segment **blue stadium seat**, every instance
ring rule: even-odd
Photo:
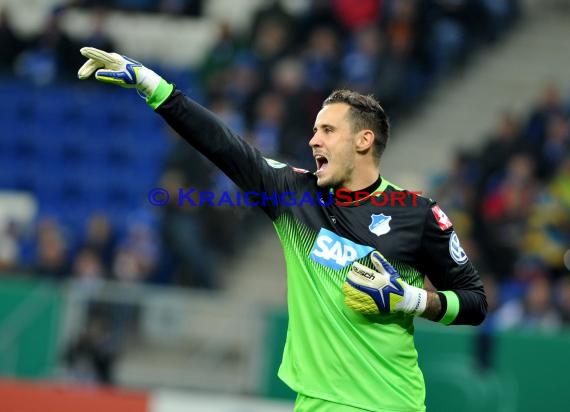
[[[150,111],[146,114],[138,95],[120,90],[97,87],[87,90],[83,87],[60,85],[38,88],[24,84],[13,85],[0,82],[0,90],[10,94],[10,105],[0,101],[0,120],[9,134],[3,133],[0,137],[0,161],[2,165],[0,176],[0,188],[31,190],[39,201],[41,215],[54,215],[76,230],[80,230],[91,213],[98,210],[107,210],[113,223],[124,229],[129,212],[146,202],[148,191],[157,185],[165,155],[171,141],[165,138],[166,125],[162,119]]]
[[[0,164],[2,165],[0,173],[0,190],[5,189],[17,189],[17,177],[21,168],[22,163],[14,158],[12,154],[6,150],[1,144],[0,147]]]

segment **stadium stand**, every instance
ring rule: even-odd
[[[0,373],[25,376],[27,364],[14,366],[21,340],[36,344],[40,326],[57,324],[44,301],[68,302],[73,325],[63,337],[46,337],[46,352],[59,338],[64,344],[56,349],[61,375],[74,382],[156,387],[161,386],[194,388],[232,393],[254,393],[262,386],[271,395],[284,390],[274,384],[275,367],[261,385],[258,374],[260,352],[280,352],[280,344],[267,337],[265,347],[259,348],[260,322],[248,305],[283,303],[284,291],[251,298],[252,290],[275,291],[275,277],[245,281],[249,268],[234,269],[242,275],[229,298],[218,266],[234,258],[273,271],[280,256],[273,233],[270,240],[254,212],[238,208],[149,206],[148,195],[151,188],[197,187],[217,192],[236,190],[232,184],[168,130],[158,116],[153,116],[136,94],[75,80],[81,44],[98,44],[138,58],[215,111],[226,122],[269,154],[310,169],[306,139],[322,98],[334,87],[350,87],[379,96],[393,120],[395,143],[404,124],[433,102],[432,97],[471,68],[486,51],[499,48],[527,17],[516,0],[362,1],[364,14],[350,8],[351,1],[242,1],[239,14],[228,8],[226,0],[153,2],[121,1],[73,1],[62,5],[56,0],[35,1],[27,14],[11,4],[0,16],[0,191],[5,193],[32,193],[39,208],[32,221],[13,219],[0,224],[0,271],[69,287],[63,301],[57,288],[49,295],[40,287],[28,286],[39,318],[30,339],[24,326],[0,332]],[[504,330],[553,332],[570,323],[569,129],[570,95],[553,83],[532,108],[526,98],[515,103],[526,113],[497,112],[498,124],[492,134],[476,136],[471,150],[458,150],[449,173],[434,178],[430,194],[440,201],[462,235],[462,243],[483,273],[490,303],[490,317],[475,336],[478,366],[483,371],[496,371],[493,348],[505,348],[494,338]],[[513,352],[512,365],[521,365],[515,348],[541,348],[543,356],[556,356],[551,347],[563,347],[568,342],[561,338],[554,344],[538,335],[509,346],[500,355]],[[440,379],[446,369],[454,384],[468,359],[450,365],[426,366],[426,375]],[[520,405],[533,409],[533,403],[520,401],[536,390],[525,390],[526,369],[514,374],[518,380]],[[241,246],[245,236],[259,236],[254,260]],[[85,369],[85,359],[103,356],[103,373]],[[7,275],[5,309],[18,286]],[[534,371],[557,366],[566,370],[562,360],[528,366]],[[420,324],[418,338],[426,346],[441,334],[424,335]],[[495,374],[471,376],[469,382],[493,381]],[[450,158],[433,156],[428,163],[445,166]],[[436,131],[460,139],[439,123]],[[495,410],[480,406],[471,398],[473,410]],[[485,396],[492,397],[496,387],[486,386]],[[36,367],[46,375],[56,367]],[[512,400],[502,392],[497,397],[506,403]],[[471,339],[455,346],[471,348]],[[548,382],[542,393],[557,386]],[[522,87],[514,80],[505,87]]]
[[[251,3],[250,31],[232,19],[230,25],[222,25],[198,63],[192,67],[168,66],[164,60],[146,63],[211,108],[270,155],[275,155],[302,167],[311,168],[305,137],[320,103],[333,87],[342,86],[377,95],[384,102],[397,127],[398,119],[413,110],[437,83],[466,62],[472,54],[501,37],[519,16],[515,1],[502,8],[491,8],[484,2],[467,2],[456,7],[444,2],[387,1],[368,1],[366,14],[348,13],[349,2],[313,2],[303,10],[286,8],[279,2]],[[130,36],[117,32],[122,24],[105,25],[105,19],[121,18],[113,12],[92,11],[90,1],[56,4],[47,14],[38,34],[19,39],[6,12],[2,21],[5,43],[18,39],[23,46],[19,53],[11,52],[0,90],[11,98],[2,102],[2,119],[8,132],[0,140],[6,173],[1,177],[1,188],[32,191],[40,204],[38,222],[53,217],[68,236],[67,267],[72,265],[89,216],[104,211],[120,239],[127,241],[131,216],[155,215],[147,222],[156,233],[170,233],[166,249],[157,241],[153,248],[162,250],[162,256],[142,280],[202,286],[206,284],[176,272],[189,248],[177,247],[182,238],[166,228],[160,229],[160,215],[172,215],[170,208],[152,210],[147,201],[148,191],[159,184],[164,172],[182,172],[185,186],[236,190],[215,169],[196,177],[191,151],[181,155],[175,141],[157,116],[142,115],[137,94],[76,83],[73,78],[82,58],[76,50],[86,41],[113,47]],[[247,213],[227,214],[208,208],[197,213],[178,213],[176,219],[193,226],[217,222],[219,231],[240,222],[254,228],[255,219]],[[161,20],[169,11],[161,6],[151,10],[145,2],[106,2],[110,10],[145,11],[144,15],[133,14],[134,18]],[[225,230],[225,243],[205,241],[220,256],[233,252],[237,236]],[[203,10],[205,21],[222,18],[223,7],[212,3]],[[33,266],[33,252],[24,253],[17,267],[26,270]],[[76,37],[82,27],[93,27],[91,36]],[[161,36],[160,27],[147,24],[144,29],[156,27],[155,43]],[[207,45],[199,34],[195,44]],[[211,226],[196,231],[211,234]],[[193,16],[189,25],[202,20]],[[475,16],[485,24],[474,24]],[[150,51],[141,50],[142,58]],[[178,249],[186,252],[169,253]]]

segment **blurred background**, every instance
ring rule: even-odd
[[[213,111],[266,155],[310,170],[314,167],[308,143],[314,119],[324,98],[335,88],[345,87],[376,95],[390,115],[394,131],[381,165],[383,177],[439,201],[460,235],[464,248],[483,276],[490,306],[488,318],[480,328],[448,327],[417,320],[416,341],[427,383],[429,411],[504,411],[567,410],[570,397],[565,385],[570,359],[570,189],[570,0],[75,0],[0,0],[0,411],[64,411],[90,408],[111,411],[291,411],[294,395],[275,377],[287,329],[285,275],[282,251],[268,219],[253,208],[178,205],[152,206],[147,195],[154,188],[192,188],[217,192],[238,190],[229,180],[165,126],[134,92],[75,78],[83,60],[78,48],[88,45],[125,54],[146,64]]]

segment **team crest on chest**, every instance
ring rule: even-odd
[[[392,218],[391,216],[388,216],[383,214],[372,214],[371,217],[372,220],[369,226],[369,230],[373,233],[379,236],[383,235],[389,232],[391,228],[389,224]]]

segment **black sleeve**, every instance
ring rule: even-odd
[[[294,190],[295,177],[299,174],[292,168],[285,164],[264,158],[259,151],[229,129],[215,114],[193,101],[176,89],[165,102],[159,106],[156,110],[177,133],[218,167],[244,191],[258,193],[252,197],[260,199],[262,192],[269,197],[275,193],[281,193]],[[279,213],[279,202],[268,201],[260,202],[261,208],[274,220]]]
[[[421,243],[421,252],[422,270],[439,292],[444,307],[441,315],[446,324],[479,325],[484,320],[487,310],[487,302],[482,282],[477,271],[472,264],[461,246],[457,235],[450,221],[437,204],[433,203],[428,206]],[[458,297],[458,313],[456,302],[449,301],[447,292],[452,292]],[[455,317],[453,311],[457,313]]]

